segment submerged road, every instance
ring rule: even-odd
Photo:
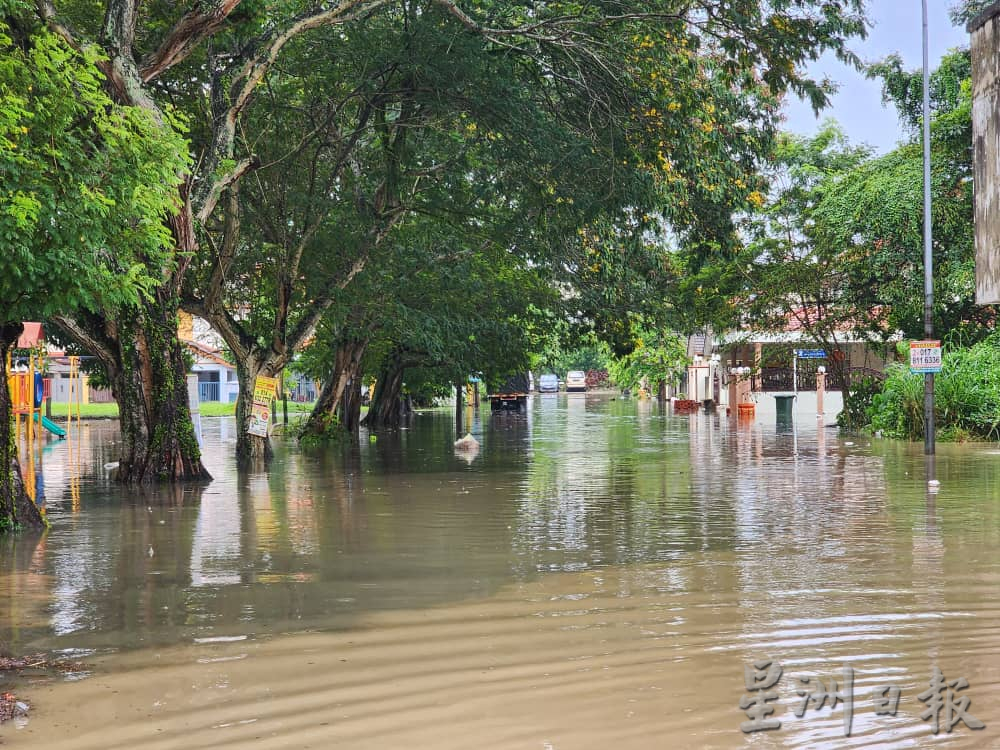
[[[582,750],[676,748],[1000,747],[1000,449],[983,445],[940,445],[936,468],[940,491],[928,493],[921,446],[840,436],[811,422],[787,431],[762,423],[738,426],[717,415],[671,416],[654,403],[565,394],[534,398],[529,414],[478,414],[471,422],[479,454],[456,454],[450,411],[422,413],[400,433],[309,452],[279,438],[269,473],[237,473],[232,419],[203,419],[206,464],[217,479],[210,486],[134,494],[109,484],[102,467],[114,458],[115,422],[91,423],[47,451],[41,467],[52,530],[41,540],[0,541],[0,643],[17,653],[48,651],[82,659],[91,669],[79,679],[25,678],[16,688],[34,704],[28,721],[0,728],[4,746],[58,748],[377,748]],[[964,695],[970,703],[947,733],[946,715]],[[930,686],[936,668],[948,684],[964,677],[969,687]]]

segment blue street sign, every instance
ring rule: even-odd
[[[826,354],[825,350],[819,349],[796,349],[795,351],[797,358],[808,359],[817,359],[826,358]]]

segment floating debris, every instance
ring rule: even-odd
[[[27,715],[29,708],[28,704],[19,700],[12,692],[4,692],[0,694],[0,724],[11,719]]]
[[[454,446],[455,449],[461,451],[478,451],[480,443],[470,434],[468,433],[462,438],[455,441]]]
[[[34,669],[67,673],[74,673],[83,671],[88,668],[78,662],[61,659],[51,659],[42,653],[20,657],[10,657],[0,656],[0,672],[22,671],[28,669]]]
[[[53,673],[70,674],[85,673],[89,668],[79,662],[62,659],[52,659],[42,653],[18,657],[0,656],[0,674],[33,670]],[[0,723],[16,718],[26,716],[31,707],[27,702],[19,699],[13,692],[0,692]]]

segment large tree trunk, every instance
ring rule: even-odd
[[[203,466],[189,408],[186,382],[187,364],[177,333],[177,302],[161,288],[155,292],[153,301],[142,302],[140,307],[121,316],[115,341],[118,366],[111,376],[112,384],[119,406],[123,451],[119,464],[118,479],[126,484],[145,484],[164,481],[210,480],[211,476]]]
[[[351,340],[340,344],[336,350],[333,371],[324,383],[312,412],[304,428],[304,434],[321,435],[326,433],[331,426],[334,416],[341,405],[349,383],[358,379],[361,359],[367,346],[367,341]]]
[[[355,433],[359,430],[361,418],[362,398],[360,375],[360,367],[353,374],[348,387],[343,394],[341,406],[341,424],[344,430],[349,433]]]
[[[376,382],[376,387],[368,413],[364,421],[365,425],[371,429],[379,429],[383,428],[394,429],[399,427],[403,409],[403,404],[401,399],[404,369],[398,362],[394,361]]]
[[[37,529],[46,527],[46,523],[39,510],[28,496],[24,486],[19,464],[10,392],[7,386],[7,356],[23,329],[21,323],[8,323],[0,326],[0,533],[29,528]]]

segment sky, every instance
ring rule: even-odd
[[[809,105],[793,97],[785,107],[785,129],[800,134],[813,134],[822,120],[832,118],[838,121],[852,143],[866,143],[881,153],[889,151],[905,136],[895,110],[882,105],[880,82],[870,80],[828,54],[809,67],[809,71],[816,77],[826,76],[839,84],[839,91],[833,96],[831,105],[816,118]],[[918,69],[922,63],[922,25],[920,0],[869,0],[869,18],[874,22],[867,39],[852,41],[851,48],[866,62],[873,62],[895,52],[900,54],[907,69]],[[929,56],[932,70],[945,52],[955,47],[968,46],[969,36],[964,28],[953,26],[947,13],[955,0],[928,0],[929,22]]]

